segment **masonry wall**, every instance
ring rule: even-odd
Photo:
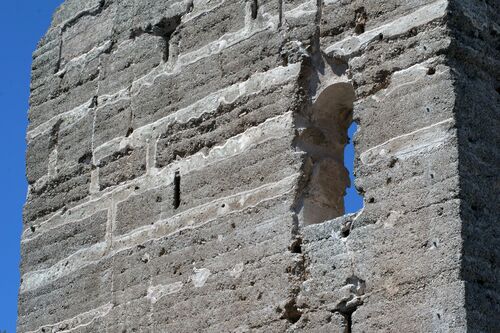
[[[67,0],[54,15],[52,25],[34,53],[28,130],[27,173],[29,191],[24,214],[18,332],[497,332],[499,325],[497,202],[490,202],[498,192],[498,125],[498,72],[498,39],[497,4],[447,1],[241,1]],[[348,127],[353,120],[360,126],[355,138],[357,190],[365,197],[365,207],[356,214],[344,215],[343,195],[350,182],[342,160]]]
[[[461,182],[461,206],[463,246],[462,277],[465,282],[465,296],[469,330],[474,331],[494,332],[500,329],[499,273],[500,259],[500,227],[498,221],[498,212],[500,208],[498,197],[500,167],[498,151],[500,140],[500,132],[494,129],[499,127],[500,97],[499,66],[500,52],[499,21],[500,5],[496,2],[476,3],[468,1],[463,1],[452,5],[454,14],[450,22],[455,35],[450,63],[454,66],[456,73],[456,89],[458,93],[456,108],[457,128],[459,144],[459,170]]]

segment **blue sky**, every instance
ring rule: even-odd
[[[347,189],[345,198],[344,196],[345,210],[346,213],[354,213],[360,210],[363,206],[363,198],[359,195],[355,189],[354,184],[353,165],[354,167],[354,147],[352,138],[357,129],[357,124],[353,122],[348,130],[348,135],[350,139],[350,144],[347,145],[344,152],[344,163],[348,169],[352,186]]]
[[[17,293],[19,282],[19,248],[22,217],[22,208],[26,195],[25,167],[24,163],[25,145],[25,135],[28,104],[31,55],[35,48],[38,41],[45,32],[49,25],[52,13],[63,0],[17,0],[4,2],[0,14],[0,23],[2,32],[0,62],[2,79],[0,81],[0,103],[2,116],[0,124],[0,137],[2,145],[0,172],[3,189],[0,193],[0,198],[2,217],[0,223],[0,333],[5,330],[9,333],[15,332],[15,328],[17,313]],[[354,188],[350,187],[346,199],[346,212],[356,212],[362,205],[361,199],[356,196]],[[348,146],[346,150],[346,165],[352,166],[353,160],[353,148]],[[349,131],[351,136],[354,129],[353,125]]]
[[[1,109],[0,134],[0,140],[2,147],[0,169],[0,175],[3,189],[0,193],[1,214],[0,227],[0,333],[5,330],[9,333],[15,332],[17,305],[17,291],[19,283],[19,248],[22,213],[22,207],[26,194],[26,188],[24,160],[25,148],[25,134],[28,104],[31,55],[37,43],[49,25],[52,13],[63,0],[17,0],[13,1],[3,1],[0,13],[0,26],[2,33],[0,56],[0,105]]]

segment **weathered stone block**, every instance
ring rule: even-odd
[[[64,207],[68,208],[80,201],[86,198],[89,193],[90,179],[90,166],[81,164],[71,167],[65,168],[52,179],[48,180],[46,183],[36,187],[30,192],[24,209],[24,218],[26,223],[30,223],[39,218],[41,218]]]
[[[125,234],[137,228],[144,226],[153,224],[161,219],[164,212],[173,211],[174,189],[173,185],[165,186],[161,186],[155,189],[149,190],[139,194],[133,195],[126,200],[117,204],[116,223],[115,232],[119,235]]]
[[[121,137],[125,137],[131,134],[133,130],[131,126],[132,116],[130,105],[130,98],[123,98],[125,99],[113,100],[107,100],[103,101],[103,105],[95,109],[95,121],[93,133],[94,139],[94,147],[96,148],[114,139]]]
[[[75,87],[66,93],[68,94],[60,95],[41,104],[31,107],[29,113],[30,124],[29,128],[34,129],[38,126],[53,119],[55,119],[65,113],[73,111],[78,108],[89,107],[92,105],[92,101],[96,94],[98,83],[97,79],[86,83],[80,86]]]
[[[64,327],[75,328],[79,325],[77,318],[86,312],[90,312],[94,310],[102,307],[109,303],[111,299],[111,291],[109,287],[111,283],[110,261],[106,260],[98,263],[87,266],[73,273],[63,276],[59,279],[42,287],[27,291],[20,291],[20,298],[24,301],[25,307],[19,311],[23,319],[19,323],[21,330],[31,331],[39,329],[47,331],[53,328],[61,330],[60,325]],[[46,299],[47,294],[60,300],[57,302],[47,302]],[[75,321],[69,320],[75,317]],[[86,322],[91,322],[87,318]]]
[[[86,54],[92,50],[111,40],[111,36],[113,26],[114,6],[107,5],[105,1],[101,1],[94,8],[82,12],[73,20],[67,23],[63,26],[60,62],[61,68],[73,59]]]
[[[128,146],[123,149],[99,161],[97,165],[99,169],[99,185],[101,190],[105,189],[111,186],[115,186],[126,181],[133,179],[142,175],[146,172],[146,147],[133,148]]]
[[[73,165],[78,163],[86,165],[92,165],[92,150],[93,146],[92,139],[93,126],[94,122],[94,110],[89,110],[80,119],[70,124],[62,122],[59,130],[57,148],[58,168],[65,168],[65,164]]]
[[[184,158],[205,149],[220,145],[226,140],[262,123],[267,119],[280,115],[292,108],[291,104],[281,97],[284,94],[294,94],[295,86],[275,87],[265,89],[261,94],[242,97],[229,104],[219,104],[218,108],[212,112],[208,110],[199,117],[190,119],[187,123],[174,123],[161,133],[157,145],[157,154],[156,163],[158,167],[167,165],[179,157]]]
[[[25,261],[21,267],[21,271],[26,272],[25,266],[36,270],[41,269],[45,269],[66,258],[78,251],[96,244],[105,240],[108,211],[102,211],[87,218],[64,224],[47,231],[42,232],[38,232],[37,228],[33,228],[29,238],[23,241],[20,253],[30,259]]]
[[[224,37],[225,34],[229,34],[236,33],[245,27],[246,5],[244,2],[234,1],[225,2],[223,6],[219,6],[217,10],[211,10],[206,12],[201,15],[194,13],[192,18],[181,26],[175,39],[179,41],[178,49],[179,55],[196,50],[202,47],[208,43],[212,42]]]
[[[28,145],[26,155],[26,163],[34,166],[28,170],[26,175],[29,185],[34,183],[43,176],[48,174],[49,157],[51,153],[54,146],[53,138],[50,132],[38,136],[29,142]]]

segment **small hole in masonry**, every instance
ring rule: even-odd
[[[174,181],[174,194],[173,203],[174,209],[175,209],[179,208],[180,204],[180,187],[181,179],[180,172],[178,171],[175,172]]]
[[[295,238],[290,246],[290,251],[293,253],[299,254],[302,253],[302,239],[298,238]]]
[[[251,3],[251,16],[254,21],[257,17],[258,11],[258,4],[257,0],[253,0]]]

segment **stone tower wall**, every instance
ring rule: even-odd
[[[404,1],[166,0],[67,0],[54,14],[52,25],[34,53],[28,130],[27,173],[29,191],[24,214],[18,332],[500,332],[498,199],[499,169],[499,5],[494,1]],[[350,181],[342,159],[348,128],[353,120],[360,126],[355,138],[355,186],[364,197],[364,208],[356,214],[344,215],[343,195]]]

